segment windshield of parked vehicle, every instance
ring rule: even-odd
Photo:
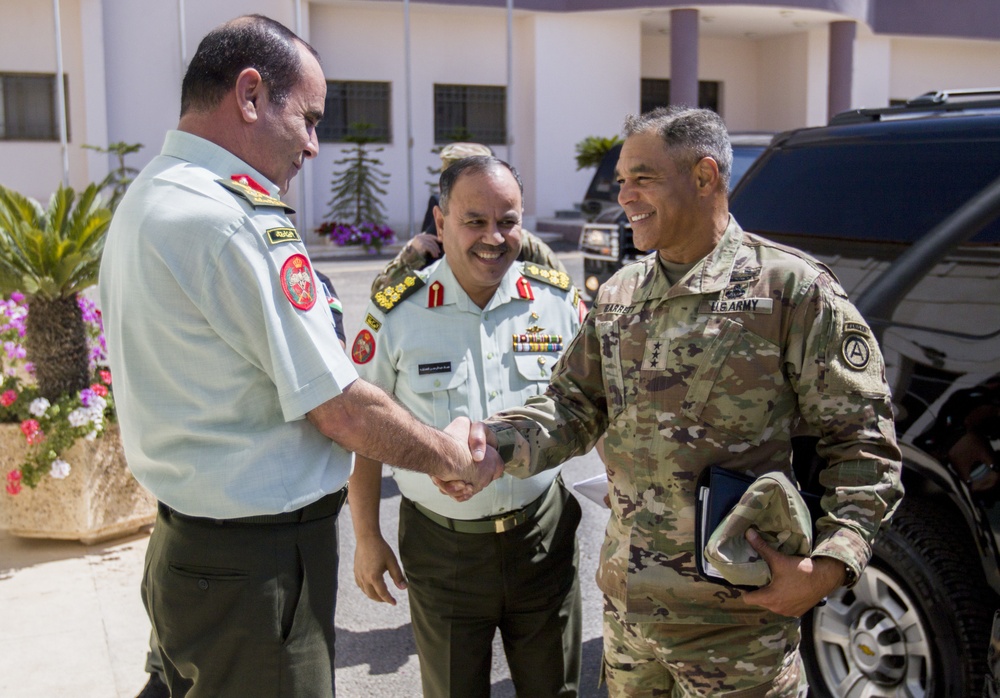
[[[1000,176],[1000,160],[996,156],[1000,136],[993,125],[992,133],[978,132],[968,126],[918,139],[901,131],[875,138],[859,129],[856,137],[831,139],[827,144],[803,140],[802,147],[787,144],[767,153],[759,165],[741,184],[731,197],[730,210],[745,229],[765,234],[803,234],[846,239],[871,239],[912,244]],[[973,238],[972,243],[1000,243],[1000,221],[995,221]]]

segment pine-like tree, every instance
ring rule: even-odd
[[[346,157],[335,161],[334,165],[344,167],[335,171],[331,185],[332,197],[328,204],[331,208],[327,215],[329,219],[342,224],[360,225],[363,221],[381,225],[385,223],[386,216],[381,197],[387,194],[386,187],[390,175],[379,168],[384,164],[372,154],[381,152],[383,148],[368,148],[377,138],[368,133],[374,126],[363,122],[354,122],[349,127],[349,134],[344,140],[355,145],[341,150]]]

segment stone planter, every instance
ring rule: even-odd
[[[61,481],[47,476],[33,489],[25,487],[13,497],[0,489],[0,527],[12,535],[21,537],[75,540],[90,544],[127,535],[153,523],[156,513],[156,499],[134,479],[126,465],[117,424],[110,424],[101,437],[92,442],[81,439],[61,457],[71,464],[71,473]],[[4,476],[24,459],[27,446],[18,424],[0,424],[0,475]]]

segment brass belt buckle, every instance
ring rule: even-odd
[[[503,533],[515,527],[516,513],[512,513],[500,518],[494,519],[495,533]]]

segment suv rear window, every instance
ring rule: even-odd
[[[751,171],[734,194],[731,209],[743,228],[763,234],[804,234],[843,239],[873,239],[903,243],[913,243],[1000,175],[1000,159],[996,158],[1000,142],[995,120],[992,125],[976,123],[975,118],[941,117],[934,126],[937,133],[948,122],[943,135],[914,137],[927,123],[900,124],[891,134],[883,123],[876,141],[870,128],[857,126],[826,130],[839,138],[823,146],[805,132],[765,156],[769,166]],[[1000,242],[1000,221],[995,221],[973,238],[972,243]],[[796,147],[798,139],[809,147]]]

